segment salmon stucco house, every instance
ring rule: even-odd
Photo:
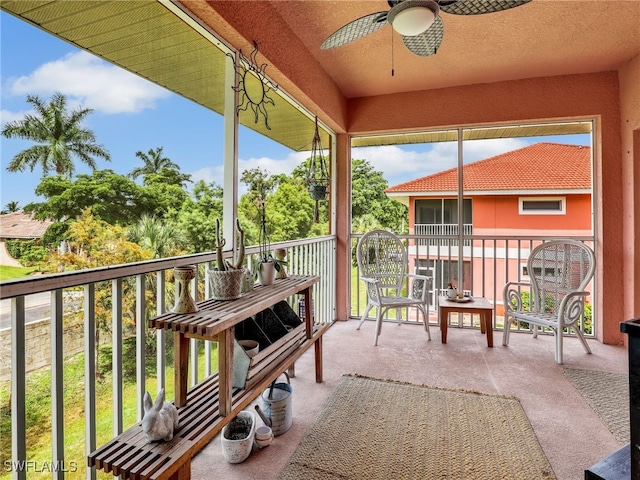
[[[482,270],[483,258],[473,252],[481,249],[481,240],[463,240],[468,235],[514,238],[539,234],[561,237],[593,236],[592,217],[592,164],[591,147],[551,143],[538,143],[526,147],[465,165],[463,169],[463,207],[462,211],[463,245],[463,290],[475,292],[483,281],[503,285],[507,279],[526,278],[526,260],[532,245],[517,249],[496,245],[491,251],[495,260],[502,263],[493,274]],[[436,301],[434,293],[445,288],[449,282],[458,284],[459,237],[458,206],[458,169],[454,168],[388,188],[385,194],[409,207],[409,234],[443,236],[437,240],[410,242],[410,261],[416,271],[433,275],[432,301]],[[489,298],[500,303],[500,298]]]

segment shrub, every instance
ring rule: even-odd
[[[8,240],[6,243],[10,255],[18,260],[24,266],[30,266],[35,265],[43,261],[49,252],[41,244],[38,240]]]

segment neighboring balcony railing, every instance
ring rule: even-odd
[[[459,241],[456,237],[459,235],[459,231],[458,224],[414,224],[414,235],[424,237],[418,240],[420,245],[439,245],[441,240],[436,237],[447,237],[448,239],[445,244],[457,245]],[[463,232],[466,238],[473,234],[472,224],[463,224]],[[470,246],[470,240],[467,239],[463,242],[465,246]]]
[[[47,470],[56,478],[96,478],[95,470],[86,468],[86,455],[142,418],[144,393],[147,389],[155,396],[154,389],[165,388],[172,392],[171,362],[166,360],[172,350],[172,337],[163,331],[148,331],[147,320],[172,308],[174,285],[166,280],[173,267],[196,264],[198,273],[190,285],[197,301],[209,298],[209,279],[206,271],[216,259],[216,253],[203,253],[180,257],[56,274],[3,282],[0,292],[4,312],[10,310],[10,328],[1,333],[10,338],[10,364],[2,373],[10,378],[11,392],[3,398],[11,398],[11,457],[1,459],[2,473],[18,479],[26,478],[28,472]],[[335,288],[336,240],[332,235],[317,238],[271,244],[272,249],[283,248],[287,249],[286,270],[289,274],[320,275],[320,282],[313,288],[314,320],[317,324],[335,321]],[[27,436],[27,410],[33,394],[27,386],[28,360],[44,347],[50,369],[50,425],[37,429],[37,441]],[[214,342],[191,339],[190,386],[200,382],[217,370],[217,348]],[[30,338],[31,325],[26,300],[31,295],[45,293],[49,298],[48,341]],[[81,385],[69,385],[65,379],[65,367],[70,355],[78,350],[70,348],[73,331],[84,359],[84,377]],[[102,380],[97,364],[104,352],[96,352],[96,343],[111,346],[110,363],[111,387]],[[84,390],[84,419],[75,419],[64,400],[72,391],[76,398]],[[96,413],[105,396],[111,400],[111,431],[99,436],[97,425],[110,420]],[[65,433],[74,419],[84,423],[83,438],[71,440]],[[37,458],[31,453],[36,443],[43,444],[50,444],[45,458]],[[126,369],[134,370],[134,387],[125,388]],[[125,395],[136,397],[135,410],[125,410]],[[258,251],[258,247],[247,247],[249,265]],[[69,443],[84,445],[83,451],[69,453]],[[297,297],[288,301],[298,311]],[[39,331],[47,320],[38,319]],[[132,355],[127,354],[132,343]]]

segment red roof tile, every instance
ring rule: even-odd
[[[5,239],[34,239],[41,238],[52,222],[48,221],[41,221],[32,219],[31,215],[19,211],[0,215],[0,238]]]
[[[591,156],[590,147],[552,143],[538,143],[463,166],[465,192],[481,191],[536,190],[540,191],[557,190],[587,190],[591,188]],[[457,168],[444,171],[387,188],[384,192],[395,193],[458,191]]]

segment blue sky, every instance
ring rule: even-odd
[[[55,91],[66,95],[70,106],[94,109],[83,124],[95,133],[98,140],[111,154],[112,162],[98,161],[98,169],[108,168],[125,175],[142,163],[134,154],[162,146],[164,155],[180,166],[182,172],[192,175],[192,179],[222,184],[222,117],[147,81],[114,66],[5,13],[0,11],[0,55],[1,67],[0,124],[21,119],[31,106],[24,100],[29,93],[47,101]],[[353,157],[367,159],[393,185],[455,166],[457,159],[456,144],[442,143],[429,145],[370,147],[353,150]],[[302,161],[309,156],[309,152],[295,152],[247,129],[241,127],[239,141],[239,171],[260,166],[272,173],[289,173]],[[10,201],[18,201],[20,208],[33,201],[42,201],[33,193],[41,178],[42,171],[8,173],[5,168],[15,154],[28,147],[31,143],[2,137],[0,141],[0,209]],[[465,162],[474,161],[540,141],[555,141],[562,143],[588,144],[588,136],[565,136],[552,139],[505,139],[465,143]],[[89,173],[78,164],[76,173]]]

